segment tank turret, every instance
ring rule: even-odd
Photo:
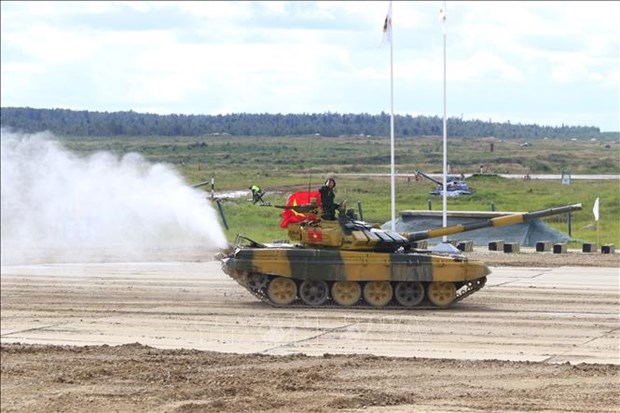
[[[388,252],[395,251],[401,248],[406,248],[410,243],[408,239],[402,235],[392,231],[380,229],[377,225],[373,225],[341,216],[336,220],[324,220],[304,221],[287,225],[288,236],[291,241],[310,248],[328,248],[355,251],[367,251]]]

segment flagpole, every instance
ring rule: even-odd
[[[391,38],[390,39],[390,133],[391,141],[390,139],[391,157],[391,230],[395,232],[395,176],[394,153],[394,99],[393,76],[393,29],[390,33]],[[390,10],[391,12],[392,2],[390,2]]]
[[[442,218],[443,227],[447,227],[447,115],[446,92],[446,20],[446,16],[447,12],[446,7],[446,3],[444,0],[443,17],[443,213]],[[443,235],[443,242],[447,242],[447,236]]]

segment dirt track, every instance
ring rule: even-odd
[[[617,412],[620,395],[617,365],[552,365],[539,363],[488,361],[484,362],[404,358],[386,358],[370,356],[325,355],[321,357],[290,356],[236,355],[188,350],[157,350],[136,344],[113,347],[80,347],[2,346],[2,411],[123,412],[240,412],[244,411],[297,412],[371,411],[408,412],[524,411]]]
[[[27,266],[2,269],[2,342],[1,399],[2,411],[148,412],[257,411],[282,412],[382,411],[399,412],[527,411],[620,412],[620,381],[618,291],[597,283],[596,266],[618,268],[618,257],[574,255],[581,265],[593,265],[582,274],[595,284],[583,289],[566,283],[561,287],[550,284],[562,276],[550,270],[531,270],[524,266],[558,265],[554,256],[544,260],[538,254],[518,254],[519,271],[497,269],[486,288],[450,310],[398,311],[315,311],[311,318],[321,320],[320,326],[298,325],[305,336],[291,338],[288,325],[262,326],[258,336],[252,335],[257,326],[243,323],[300,319],[289,310],[277,310],[259,303],[220,273],[201,283],[187,274],[176,278],[163,275],[170,264],[158,264],[143,272],[143,265],[129,264],[94,266]],[[54,346],[35,343],[74,342],[79,346]],[[195,263],[185,268],[201,271],[210,264]],[[232,353],[181,349],[185,347],[222,350]],[[98,342],[135,344],[83,346]],[[216,325],[220,335],[204,335]],[[179,345],[178,337],[184,337],[191,345]],[[566,255],[561,265],[568,265],[573,256]],[[383,353],[410,357],[377,357]],[[508,254],[486,257],[500,260]],[[360,326],[371,326],[373,330],[360,330]],[[566,360],[588,360],[587,364]]]

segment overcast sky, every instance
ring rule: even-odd
[[[97,111],[133,111],[164,114],[289,113],[390,113],[390,47],[380,43],[389,2],[304,2],[300,1],[196,2],[53,2],[1,1],[1,107],[60,108]],[[531,2],[447,1],[447,96],[448,116],[504,122],[595,126],[604,131],[620,131],[620,2]],[[394,105],[396,114],[443,116],[443,37],[438,18],[443,1],[417,2],[393,2]]]

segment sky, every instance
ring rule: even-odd
[[[595,126],[604,131],[620,131],[620,2],[615,2],[395,1],[392,7],[393,43],[382,45],[383,25],[390,2],[354,1],[267,1],[81,2],[1,1],[1,107],[57,108],[111,112],[132,110],[141,113],[174,114],[285,113],[390,113],[390,74],[393,70],[394,113],[402,115],[444,116],[444,38],[438,12],[446,5],[445,55],[447,116],[498,122],[547,125]]]

